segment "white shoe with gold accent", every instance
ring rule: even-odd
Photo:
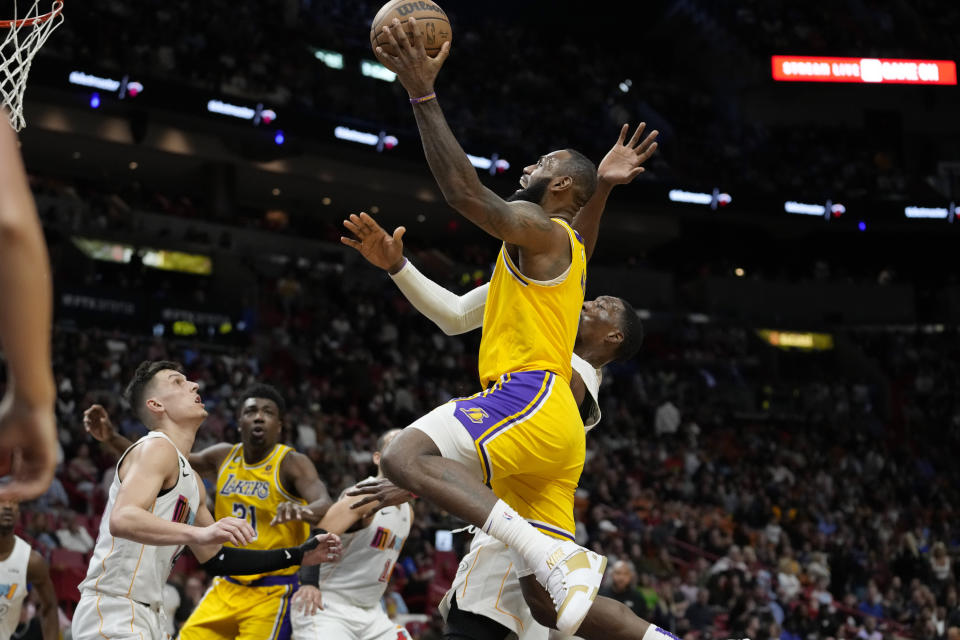
[[[533,569],[536,577],[549,593],[554,603],[557,613],[557,630],[566,635],[574,635],[587,614],[595,599],[599,590],[607,563],[607,558],[580,546],[573,541],[565,540],[558,543],[548,556],[546,561]]]

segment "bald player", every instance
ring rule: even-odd
[[[478,640],[506,638],[511,632],[525,639],[548,638],[548,629],[535,621],[524,599],[519,578],[508,550],[503,543],[477,530],[469,552],[461,562],[454,583],[441,604],[441,611],[447,621],[446,637]],[[370,263],[387,271],[414,307],[450,336],[480,328],[489,284],[477,287],[461,297],[450,292],[426,277],[403,257],[402,233],[391,236],[366,214],[352,217],[348,227],[361,242],[356,248]],[[598,399],[602,367],[612,361],[632,357],[642,342],[642,325],[628,302],[618,298],[603,296],[584,304],[571,362],[574,372],[570,383],[579,407],[586,432],[596,426],[601,418]],[[404,499],[403,493],[394,493],[386,482],[375,486],[382,494],[370,496],[371,501],[386,499],[388,495]],[[357,506],[367,505],[368,501],[363,500]]]

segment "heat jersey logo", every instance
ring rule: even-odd
[[[219,495],[226,496],[234,495],[245,496],[254,496],[262,500],[267,499],[270,495],[270,483],[265,481],[240,480],[235,478],[235,474],[230,473],[222,489],[220,490]]]
[[[478,424],[482,423],[484,419],[489,418],[489,414],[483,409],[479,407],[473,407],[469,408],[461,408],[460,411],[464,413],[472,422]]]
[[[378,527],[377,531],[374,535],[372,540],[370,546],[382,551],[391,550],[400,550],[405,542],[405,538],[395,535],[388,529],[382,527]]]
[[[0,597],[10,600],[13,598],[18,588],[18,582],[13,584],[0,584]]]
[[[172,521],[184,524],[192,524],[194,519],[194,513],[191,511],[188,498],[182,495],[180,495],[174,507]]]

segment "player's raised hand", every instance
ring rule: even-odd
[[[312,616],[318,611],[323,609],[322,598],[322,594],[317,587],[310,585],[301,585],[292,599],[292,603],[294,607],[299,607],[303,614],[307,616]]]
[[[0,500],[28,501],[38,497],[48,489],[55,472],[57,453],[56,425],[53,407],[30,407],[7,395],[0,404],[0,476],[10,476],[10,481],[0,485]]]
[[[305,551],[300,566],[309,566],[319,564],[326,562],[335,562],[339,561],[342,553],[342,544],[340,538],[336,534],[330,533],[325,533],[314,536],[300,547]]]
[[[245,546],[255,539],[256,533],[250,524],[245,520],[233,517],[225,517],[206,527],[199,529],[197,543],[202,545],[230,543],[239,546]]]
[[[629,130],[629,125],[624,123],[617,141],[598,166],[598,175],[600,179],[614,185],[628,183],[646,170],[641,165],[652,156],[658,146],[656,139],[659,133],[655,129],[641,141],[641,137],[646,127],[646,123],[641,123],[629,140],[625,143]]]
[[[412,38],[408,37],[399,20],[394,18],[393,25],[384,25],[383,30],[390,43],[398,53],[392,56],[381,47],[375,47],[375,53],[381,63],[396,74],[401,83],[408,92],[411,98],[419,98],[434,93],[434,81],[450,52],[450,42],[445,42],[436,56],[431,57],[425,51],[423,30],[418,26],[415,18],[409,17],[409,23],[413,34]]]
[[[397,227],[391,236],[370,216],[363,211],[359,215],[351,214],[348,220],[344,220],[344,225],[357,239],[341,236],[342,243],[356,250],[373,265],[392,273],[396,273],[403,264],[403,245],[402,238],[406,230],[403,226]]]
[[[115,434],[116,430],[105,408],[99,404],[93,404],[83,413],[83,424],[86,432],[99,442],[103,442],[108,440]]]
[[[416,498],[411,492],[398,487],[385,477],[362,482],[345,492],[347,496],[366,496],[352,505],[351,509],[358,509],[373,504],[378,509],[402,504]]]
[[[278,525],[293,521],[306,521],[314,524],[318,521],[314,512],[304,505],[287,501],[279,505],[275,515],[269,525]]]

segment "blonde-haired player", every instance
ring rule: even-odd
[[[503,543],[480,531],[476,531],[468,553],[461,562],[453,584],[439,607],[447,623],[444,637],[475,640],[502,640],[513,633],[525,640],[546,639],[549,629],[537,623],[524,599],[519,578],[508,550]],[[402,233],[391,236],[365,213],[347,220],[347,228],[361,241],[355,247],[370,263],[387,271],[397,286],[414,307],[449,335],[462,334],[480,327],[489,287],[485,284],[459,296],[442,287],[425,276],[403,256]],[[630,304],[619,298],[604,296],[584,304],[571,362],[573,370],[571,388],[578,403],[585,430],[589,431],[599,423],[601,415],[598,399],[602,367],[612,361],[631,357],[640,346],[643,336],[642,325]],[[378,484],[364,483],[364,487],[376,486],[381,493],[369,499],[377,507],[392,498],[405,499],[382,482]],[[362,508],[369,500],[363,500],[356,504]],[[600,167],[611,171],[610,163]]]
[[[374,505],[364,510],[350,509],[353,505],[366,499],[344,496],[330,510],[321,524],[332,532],[341,533],[343,548],[342,560],[336,564],[301,569],[301,586],[293,601],[292,623],[294,640],[410,640],[405,628],[392,622],[381,605],[381,601],[404,543],[409,535],[413,517],[412,507],[405,502],[395,506]],[[396,429],[384,433],[378,440],[373,459],[378,469],[377,478],[383,478],[380,469],[381,453],[400,432]]]
[[[198,392],[199,384],[188,380],[177,363],[166,361],[146,362],[139,365],[126,392],[131,407],[150,432],[126,450],[119,460],[86,578],[79,586],[82,595],[72,622],[72,637],[76,640],[160,639],[166,637],[162,599],[163,588],[177,554],[187,545],[207,571],[215,575],[240,575],[257,574],[339,558],[340,542],[335,534],[320,535],[302,545],[270,550],[250,550],[224,546],[228,542],[240,548],[255,538],[255,531],[247,520],[229,516],[215,521],[206,505],[205,488],[184,452],[191,450],[197,433],[207,414]]]

